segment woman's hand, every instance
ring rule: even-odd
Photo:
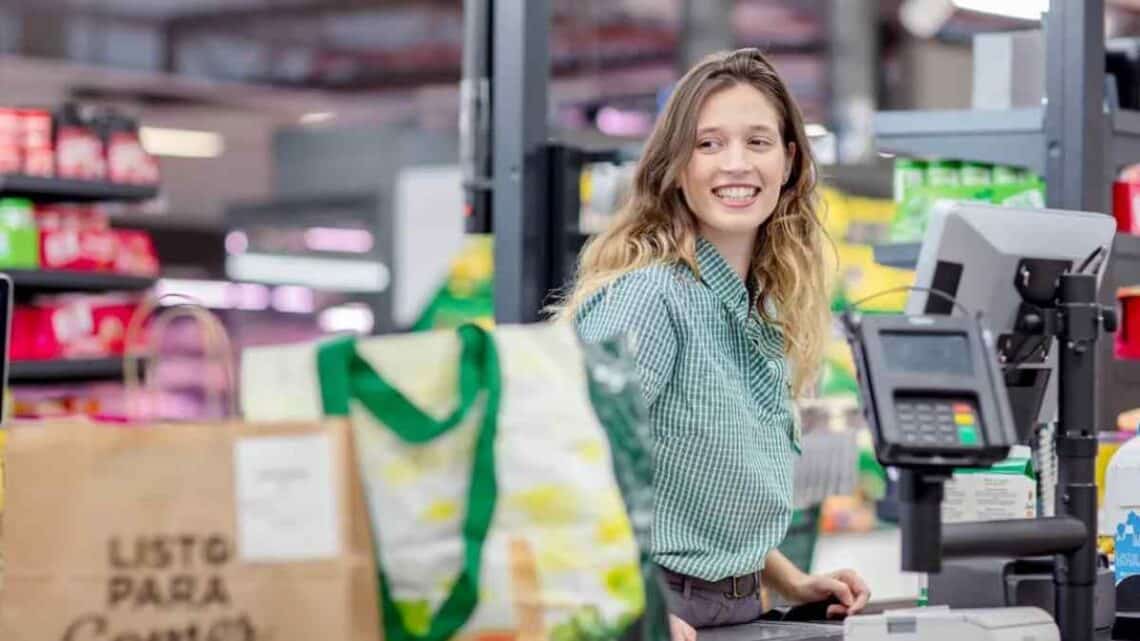
[[[870,590],[865,581],[853,570],[846,569],[820,575],[805,575],[790,587],[788,598],[803,603],[822,601],[834,596],[840,603],[828,606],[827,618],[840,618],[858,613],[864,609],[870,597]]]
[[[674,615],[668,614],[671,639],[671,641],[696,641],[697,635],[695,629],[682,619]]]

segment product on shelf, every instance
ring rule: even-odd
[[[63,358],[98,358],[122,355],[125,350],[125,331],[138,306],[137,300],[132,296],[118,295],[90,296],[85,294],[42,298],[32,305],[18,305],[13,315],[10,352],[12,361],[39,360],[51,360]]]
[[[962,164],[961,173],[961,184],[967,186],[981,186],[993,184],[992,169],[991,165],[984,163],[967,162]]]
[[[57,176],[65,178],[102,181],[107,178],[106,161],[103,140],[96,127],[93,119],[80,106],[73,103],[67,103],[59,111],[56,118],[55,138]]]
[[[6,198],[0,200],[0,268],[36,269],[39,263],[39,245],[32,203],[26,199]]]
[[[159,182],[158,162],[141,146],[137,121],[111,109],[96,109],[91,106],[68,102],[53,111],[47,109],[0,106],[0,174],[16,174],[142,185],[153,185]]]
[[[35,219],[39,229],[40,263],[44,269],[82,271],[110,272],[140,276],[157,276],[159,269],[158,257],[149,234],[145,230],[111,229],[109,217],[98,207],[67,205],[42,205],[35,208]]]
[[[113,112],[104,114],[99,120],[101,133],[106,151],[108,176],[111,182],[129,184],[155,184],[159,182],[159,170],[157,160],[145,151],[141,143],[137,122]]]
[[[925,184],[928,186],[939,187],[954,187],[962,185],[961,174],[962,163],[954,160],[938,160],[927,163],[927,167]]]
[[[20,109],[21,153],[23,162],[22,173],[31,176],[51,177],[55,175],[55,149],[53,143],[53,120],[50,112],[43,109]]]
[[[0,174],[19,173],[22,169],[22,159],[21,128],[20,115],[17,109],[0,106]]]
[[[1133,180],[1118,180],[1113,183],[1113,213],[1117,223],[1117,228],[1119,232],[1127,234],[1140,234],[1140,182]]]
[[[984,165],[972,164],[965,165],[956,161],[938,161],[928,163],[924,185],[909,185],[898,204],[898,208],[890,230],[890,241],[898,243],[919,242],[923,237],[930,212],[937,202],[946,200],[957,201],[973,201],[1015,207],[1045,207],[1045,184],[1037,176],[1023,170],[997,166],[990,168]],[[983,166],[991,173],[989,183],[984,183]],[[1020,179],[1015,182],[1010,182],[1015,176]]]
[[[893,194],[895,203],[903,201],[911,188],[925,185],[926,164],[923,160],[904,158],[897,158],[894,163]]]
[[[112,229],[115,241],[115,255],[112,267],[115,273],[154,277],[159,274],[159,261],[150,234],[142,230],[120,229]]]

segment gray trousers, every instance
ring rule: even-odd
[[[660,568],[659,578],[669,612],[697,629],[754,622],[764,613],[758,578],[747,577],[739,580],[737,593],[742,596],[734,596],[731,584],[725,585],[726,581],[711,583],[685,576]]]

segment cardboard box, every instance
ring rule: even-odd
[[[1010,457],[989,468],[956,470],[952,479],[945,484],[945,495],[942,507],[943,523],[973,522],[1036,517],[1037,501],[1036,480],[1028,448],[1020,447],[1012,448]]]

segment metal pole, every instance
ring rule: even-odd
[[[1057,557],[1054,578],[1056,593],[1056,614],[1063,641],[1091,641],[1094,628],[1096,573],[1096,539],[1097,529],[1095,467],[1097,444],[1094,418],[1096,342],[1101,328],[1101,311],[1096,298],[1096,276],[1091,274],[1066,274],[1061,277],[1059,299],[1065,325],[1059,337],[1059,418],[1057,436],[1058,470],[1056,512],[1059,516],[1069,516],[1080,520],[1086,528],[1084,545],[1075,550]]]
[[[828,4],[829,65],[831,82],[831,122],[838,136],[838,160],[845,165],[874,160],[874,137],[872,123],[876,103],[879,50],[878,39],[878,3],[870,0],[845,0]]]
[[[545,294],[546,248],[550,231],[546,214],[547,172],[544,147],[547,121],[547,89],[550,67],[547,41],[550,33],[550,0],[495,0],[493,11],[492,122],[493,190],[492,202],[495,242],[495,318],[498,323],[520,323],[538,321]]]
[[[683,0],[682,5],[680,56],[678,62],[679,70],[682,74],[707,55],[720,51],[734,49],[735,43],[732,16],[736,4],[735,0]]]
[[[493,43],[492,38],[492,0],[463,0],[464,32],[459,130],[460,136],[460,166],[462,171],[466,201],[467,231],[471,233],[488,233],[493,229],[490,217],[491,201],[491,118],[492,110],[490,88]]]
[[[1047,69],[1046,89],[1047,101],[1045,118],[1047,203],[1050,207],[1108,213],[1107,122],[1104,112],[1105,60],[1104,45],[1104,0],[1052,0],[1045,20]]]

